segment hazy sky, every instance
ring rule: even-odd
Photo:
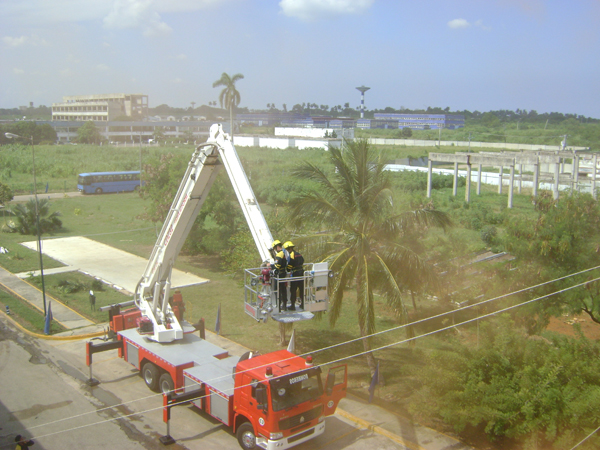
[[[224,72],[245,75],[236,85],[241,94],[241,106],[263,110],[269,102],[280,108],[304,102],[333,106],[349,102],[352,107],[360,105],[360,94],[355,88],[364,84],[372,89],[366,93],[366,108],[448,106],[453,110],[535,109],[539,112],[575,113],[600,118],[600,0],[137,0],[0,0],[0,108],[11,108],[32,102],[49,106],[67,95],[118,93],[147,93],[151,108],[164,103],[177,107],[205,104],[218,98],[219,89],[211,85]]]

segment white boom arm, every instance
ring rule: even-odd
[[[221,125],[212,125],[218,127],[217,132],[213,134],[211,126],[210,138],[206,143],[214,143],[220,151],[221,158],[232,184],[258,250],[262,261],[266,261],[272,259],[269,251],[273,241],[272,235],[264,217],[236,151],[229,136],[223,132]]]
[[[269,249],[272,242],[272,237],[230,138],[223,130],[220,124],[211,125],[209,139],[195,150],[155,245],[143,276],[137,286],[134,296],[135,303],[145,317],[151,321],[153,326],[151,338],[158,342],[170,342],[183,337],[183,330],[168,303],[171,286],[171,274],[175,261],[199,211],[207,196],[221,166],[225,166],[263,261],[270,258]]]

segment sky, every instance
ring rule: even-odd
[[[62,96],[119,93],[137,93],[149,95],[149,106],[196,107],[218,99],[220,88],[211,87],[223,72],[245,76],[235,84],[241,96],[240,107],[265,110],[268,103],[290,110],[296,103],[360,106],[359,85],[372,88],[365,94],[365,109],[449,107],[451,111],[517,109],[567,113],[600,118],[600,0],[111,0],[0,0],[0,108],[11,108],[29,104],[49,106],[62,101]]]

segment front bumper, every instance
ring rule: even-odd
[[[312,439],[322,434],[325,429],[325,421],[319,423],[314,427],[302,431],[296,434],[276,440],[270,440],[263,437],[257,437],[257,446],[258,446],[266,450],[284,450],[300,444]]]

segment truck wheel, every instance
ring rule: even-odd
[[[253,427],[250,422],[245,422],[238,428],[236,434],[239,444],[243,449],[247,450],[251,450],[256,448],[256,437],[254,432]]]
[[[95,191],[96,194],[102,194],[103,192],[102,188],[97,188]]]
[[[147,386],[153,391],[158,392],[159,384],[159,370],[152,362],[146,362],[142,368],[142,375]]]
[[[160,392],[164,394],[174,390],[174,383],[170,374],[165,372],[160,376],[159,383]]]

